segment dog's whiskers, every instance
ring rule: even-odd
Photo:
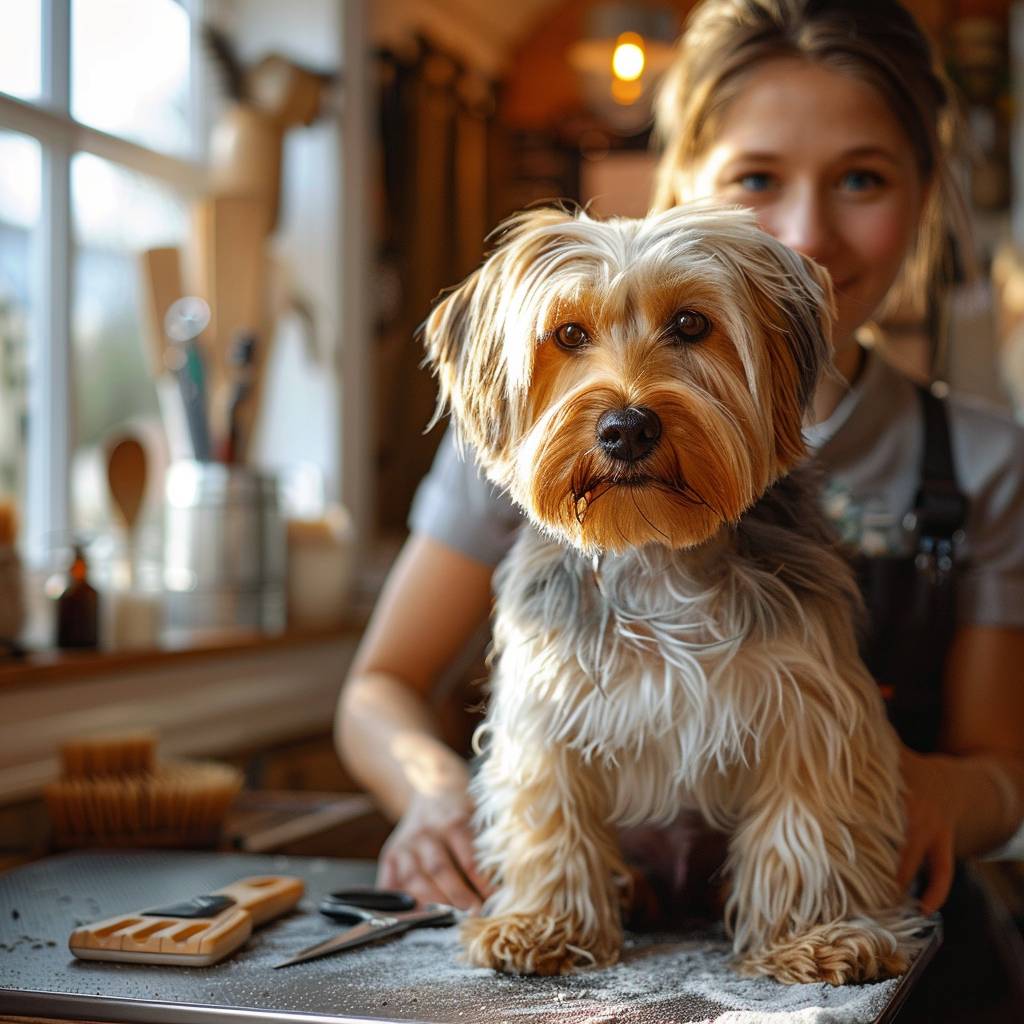
[[[605,476],[597,476],[593,474],[588,460],[583,469],[576,471],[570,486],[570,495],[573,503],[576,520],[582,526],[587,512],[602,496],[612,490],[615,485],[616,481]],[[588,452],[585,458],[592,454]]]
[[[638,513],[651,528],[668,542],[670,542],[670,537],[665,532],[655,525],[640,506],[637,500],[637,496],[635,491],[631,491],[631,499],[635,508]]]
[[[706,499],[687,479],[680,466],[676,463],[673,474],[667,478],[658,477],[651,480],[652,485],[658,489],[675,497],[689,505],[707,508],[720,520],[728,519],[724,511]]]

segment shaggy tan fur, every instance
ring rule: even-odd
[[[498,573],[493,695],[478,741],[485,758],[472,786],[479,810],[478,858],[499,886],[480,917],[466,922],[462,936],[470,961],[506,971],[551,974],[613,961],[621,944],[620,897],[625,870],[615,840],[617,826],[670,820],[683,808],[698,808],[711,825],[731,833],[727,914],[740,969],[790,982],[867,980],[905,970],[919,926],[895,882],[903,825],[896,741],[874,684],[859,661],[851,622],[858,598],[849,569],[833,549],[808,489],[786,473],[803,457],[802,417],[828,355],[831,291],[825,272],[758,230],[749,214],[703,202],[643,220],[601,222],[548,209],[515,217],[486,264],[436,306],[425,327],[427,351],[457,428],[493,481],[506,488],[532,521]],[[637,409],[655,413],[661,433],[647,454],[627,461],[599,441],[599,421],[605,412]],[[708,325],[695,340],[679,333],[680,322]]]

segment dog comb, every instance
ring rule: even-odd
[[[195,896],[182,903],[115,916],[77,929],[69,936],[69,948],[75,956],[83,959],[168,964],[184,966],[205,966],[218,962],[245,943],[254,928],[292,908],[305,893],[302,880],[286,876],[259,876],[242,879],[212,893]]]

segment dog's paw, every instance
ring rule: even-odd
[[[767,975],[787,984],[824,982],[834,985],[865,982],[896,976],[904,973],[909,965],[909,958],[891,932],[871,922],[836,922],[816,927],[807,933],[746,953],[737,963],[740,972],[749,976]]]
[[[516,974],[561,975],[582,967],[605,966],[616,961],[621,944],[621,932],[615,927],[608,928],[608,934],[596,938],[583,936],[580,929],[569,917],[510,913],[497,916],[468,918],[462,925],[460,935],[466,957],[470,963]]]

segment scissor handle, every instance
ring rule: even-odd
[[[354,914],[351,908],[356,908],[386,912],[396,912],[412,910],[417,906],[416,900],[407,893],[397,890],[383,890],[370,887],[344,889],[331,893],[322,900],[319,907],[321,913],[334,918],[344,920],[358,919],[361,915]]]

